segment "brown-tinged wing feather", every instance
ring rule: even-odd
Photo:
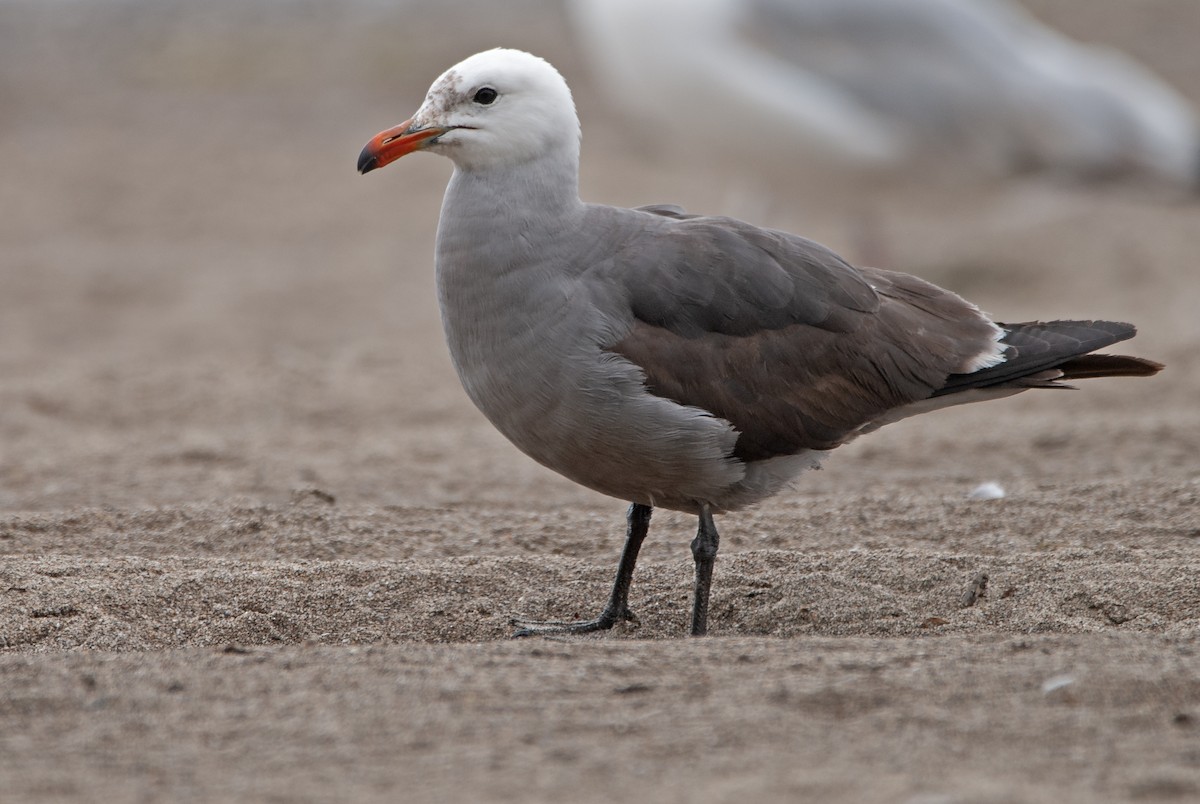
[[[929,397],[954,372],[963,371],[994,344],[996,331],[976,309],[957,296],[911,276],[872,269],[856,269],[820,245],[798,237],[723,218],[694,218],[671,215],[623,244],[610,268],[626,289],[635,322],[611,349],[642,368],[651,393],[708,411],[731,422],[740,432],[734,455],[744,460],[757,460],[812,449],[830,449],[889,409]]]

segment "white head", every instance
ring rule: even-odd
[[[564,79],[549,62],[522,51],[499,48],[475,54],[446,71],[431,87],[422,105],[411,119],[376,136],[364,148],[359,159],[359,171],[365,173],[420,149],[448,156],[462,170],[481,170],[497,166],[509,166],[549,156],[578,160],[580,128],[571,93]]]

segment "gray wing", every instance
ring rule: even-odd
[[[806,239],[724,218],[681,216],[674,211],[643,220],[635,234],[616,246],[615,258],[604,267],[605,280],[624,288],[634,323],[610,349],[643,369],[649,392],[730,420],[740,433],[734,455],[746,461],[811,450],[832,448],[890,409],[929,397],[953,374],[974,370],[982,358],[996,350],[997,329],[974,307],[953,294],[914,277],[886,271],[854,268],[828,249]]]
[[[683,207],[673,204],[652,204],[635,208],[636,210],[660,216],[679,219],[702,217],[687,212]]]

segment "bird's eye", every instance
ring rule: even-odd
[[[493,103],[498,96],[498,92],[494,88],[488,87],[482,87],[473,95],[473,101],[482,105],[489,105]]]

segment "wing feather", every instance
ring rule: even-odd
[[[626,242],[610,267],[625,288],[634,319],[631,327],[609,348],[642,368],[650,393],[702,409],[731,422],[740,433],[734,455],[744,460],[758,460],[813,449],[831,449],[889,409],[930,397],[953,373],[966,371],[997,346],[998,329],[974,307],[956,295],[909,275],[851,266],[827,248],[806,239],[729,219],[683,216],[674,208],[665,214],[650,210],[660,220]]]

